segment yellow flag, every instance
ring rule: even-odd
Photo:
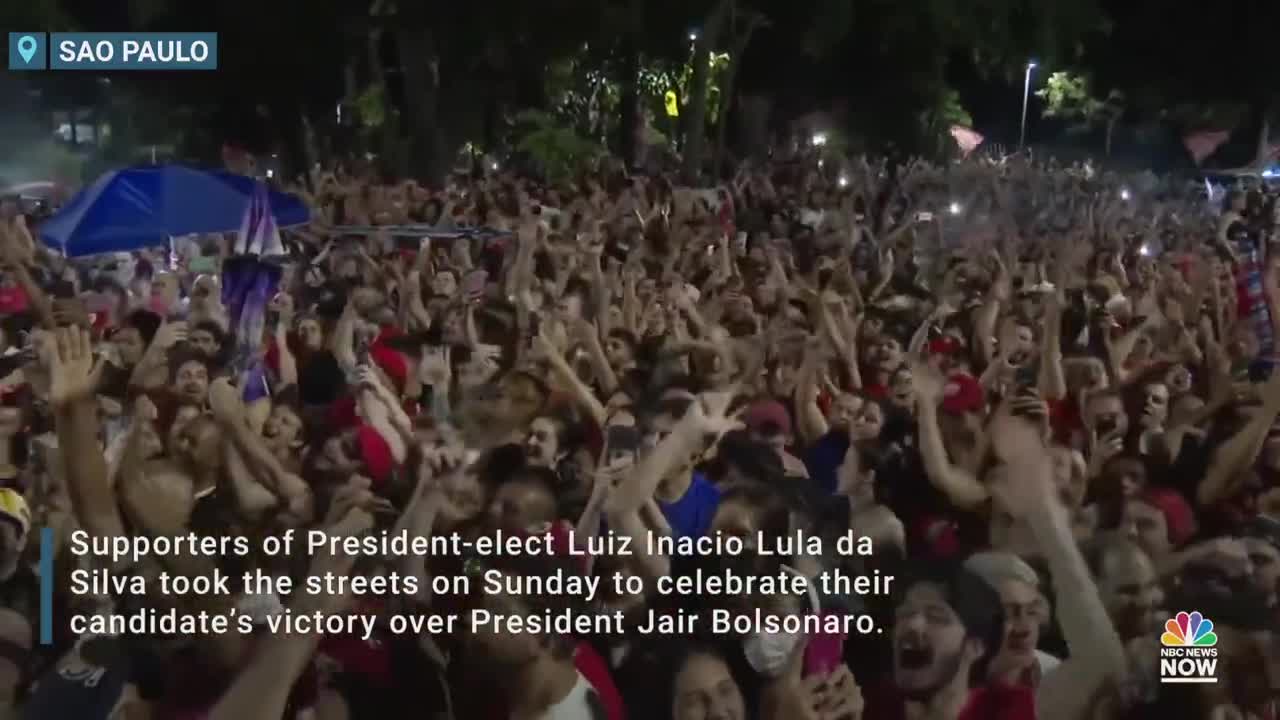
[[[679,106],[677,94],[674,90],[668,90],[665,94],[664,98],[665,100],[666,111],[669,117],[679,117]]]

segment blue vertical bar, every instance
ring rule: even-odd
[[[40,589],[40,645],[49,645],[53,644],[52,621],[53,577],[53,561],[54,553],[52,528],[40,528],[40,541],[41,545],[39,563]]]

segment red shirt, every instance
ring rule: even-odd
[[[1024,686],[1015,686],[998,683],[972,689],[965,706],[954,720],[1036,720],[1034,691]],[[879,720],[906,720],[906,701],[894,686],[886,686],[866,696],[866,708],[863,717]]]
[[[626,714],[622,698],[613,682],[606,662],[588,643],[580,642],[575,652],[574,663],[579,675],[591,685],[605,713],[606,720],[626,720]],[[497,699],[489,704],[489,711],[482,716],[496,720],[506,720],[511,716],[503,700]]]
[[[886,400],[889,396],[889,390],[888,386],[876,383],[870,383],[863,386],[862,391],[865,396],[874,400]]]
[[[1061,399],[1050,399],[1046,401],[1049,409],[1049,419],[1054,439],[1065,445],[1070,445],[1072,436],[1075,432],[1084,428],[1082,416],[1078,404],[1074,398],[1069,397]]]

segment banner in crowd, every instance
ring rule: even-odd
[[[234,253],[240,255],[283,256],[285,252],[274,216],[272,215],[267,187],[264,183],[258,183],[252,194],[238,233]]]
[[[1221,130],[1219,131],[1204,131],[1186,135],[1183,139],[1184,144],[1196,165],[1200,165],[1230,138],[1230,131]]]
[[[437,226],[422,224],[409,224],[407,225],[341,225],[328,228],[329,233],[341,235],[367,235],[379,233],[394,237],[430,237],[434,239],[444,240],[460,238],[481,238],[485,239],[511,236],[513,232],[489,227],[469,228],[441,228]]]

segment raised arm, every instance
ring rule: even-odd
[[[533,342],[538,354],[548,361],[551,372],[572,396],[575,402],[591,419],[597,427],[604,427],[606,416],[604,407],[592,391],[579,377],[544,331],[534,337]]]
[[[298,369],[296,359],[289,347],[288,338],[288,331],[292,323],[292,314],[282,312],[274,329],[274,337],[278,354],[279,384],[281,388],[298,385]]]
[[[288,472],[279,461],[262,443],[261,438],[249,427],[240,391],[224,378],[212,382],[209,389],[209,403],[214,418],[227,433],[243,465],[265,489],[277,497],[296,516],[304,520],[310,520],[312,508],[312,496],[309,486],[295,475]]]
[[[318,633],[288,635],[280,634],[267,636],[208,714],[206,720],[278,720],[283,717],[292,687],[312,657],[322,636]],[[330,517],[325,529],[329,535],[358,536],[369,532],[373,526],[373,516],[363,506],[374,499],[367,487],[351,489],[341,489],[333,501]],[[292,596],[292,610],[297,613],[328,615],[341,612],[349,599],[345,596],[296,594]],[[313,576],[331,573],[336,576],[350,575],[355,563],[355,556],[319,553],[313,559],[308,573]]]
[[[98,444],[99,427],[98,410],[94,397],[101,365],[95,368],[91,336],[78,326],[57,329],[45,351],[50,368],[50,401],[55,417],[55,429],[73,509],[82,527],[94,536],[114,537],[126,534],[113,490],[109,483],[107,462]]]
[[[1268,432],[1280,414],[1280,373],[1273,373],[1263,390],[1263,403],[1246,425],[1220,446],[1214,453],[1205,477],[1196,489],[1196,502],[1202,506],[1211,504],[1230,495],[1235,483],[1239,480],[1242,473],[1257,457],[1265,443]]]
[[[918,363],[912,366],[913,381],[917,394],[917,409],[920,449],[926,473],[933,485],[949,497],[958,507],[967,509],[976,507],[989,500],[988,492],[975,476],[964,468],[952,463],[946,451],[938,421],[938,409],[945,387],[945,380],[938,371],[923,363]]]
[[[692,403],[684,418],[680,420],[670,434],[640,460],[635,469],[613,492],[606,504],[606,512],[612,516],[630,512],[638,512],[645,503],[651,499],[664,478],[672,471],[702,449],[708,435],[718,436],[741,425],[727,412],[733,397],[733,392],[715,392],[702,394]]]
[[[1006,405],[1000,410],[993,424],[994,451],[1003,464],[999,478],[992,486],[993,493],[1010,512],[1026,521],[1049,568],[1057,602],[1058,619],[1066,637],[1070,638],[1070,656],[1064,665],[1045,677],[1038,690],[1037,705],[1039,716],[1048,720],[1073,720],[1082,717],[1096,691],[1105,683],[1122,679],[1126,671],[1126,658],[1123,645],[1110,620],[1083,558],[1074,540],[1069,519],[1054,490],[1052,462],[1036,427],[1012,415]]]

